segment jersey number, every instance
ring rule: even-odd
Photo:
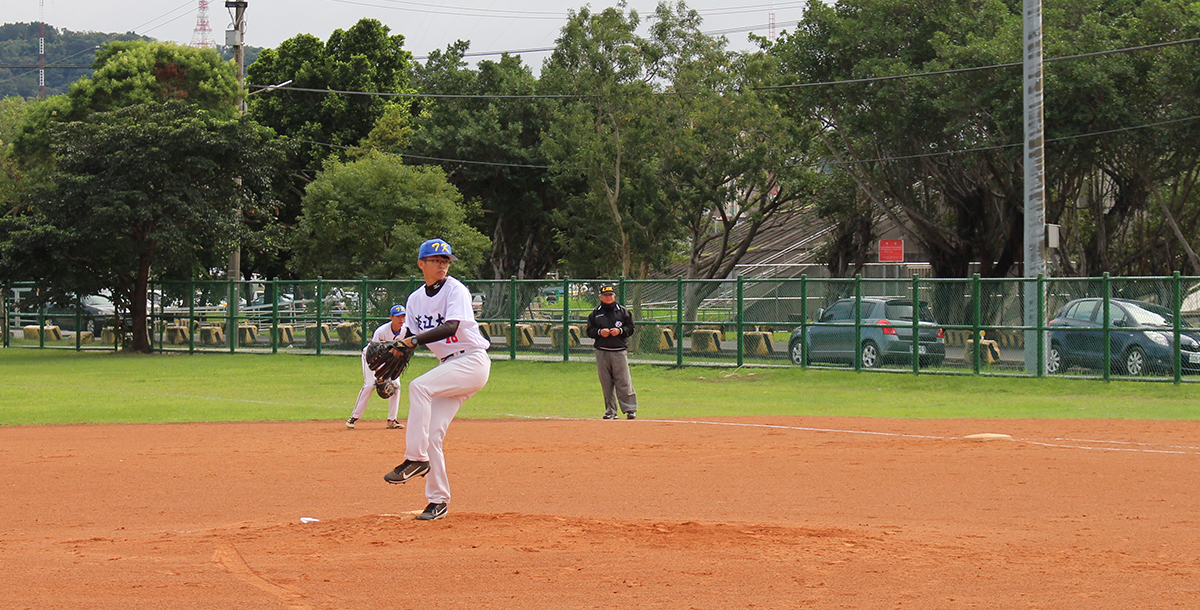
[[[459,339],[457,335],[453,335],[446,339],[446,342],[451,344],[456,343],[460,340]]]

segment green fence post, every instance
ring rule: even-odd
[[[39,304],[38,315],[38,323],[39,349],[44,349],[45,345],[45,303],[43,302]],[[80,305],[77,301],[76,306],[77,311]]]
[[[156,333],[154,331],[156,325],[154,323],[154,309],[155,295],[153,282],[149,282],[149,302],[150,300],[147,315],[147,331],[150,336],[150,342],[152,350],[154,345],[154,338],[157,333],[158,339],[158,348],[159,352],[163,352],[163,344],[165,328],[161,331]]]
[[[1173,353],[1172,357],[1173,375],[1174,384],[1180,384],[1182,371],[1181,338],[1181,324],[1182,302],[1181,277],[1179,272],[1175,271],[1172,276],[1173,310]]]
[[[230,353],[234,353],[236,349],[236,328],[235,326],[236,304],[237,295],[233,279],[227,281],[227,305],[226,324],[227,340]]]
[[[322,313],[323,305],[323,284],[321,276],[318,276],[316,282],[316,319],[315,326],[317,334],[316,342],[316,355],[320,356],[322,352],[324,331],[323,333]],[[306,340],[308,339],[306,334]]]
[[[920,356],[919,350],[920,342],[919,332],[920,310],[920,296],[919,275],[914,273],[912,277],[911,293],[912,307],[912,367],[914,374],[919,374]]]
[[[189,342],[189,354],[194,354],[195,350],[195,332],[196,328],[195,319],[195,302],[196,296],[194,276],[190,276],[188,284],[188,299],[189,307],[187,323]]]
[[[510,360],[516,360],[516,329],[518,314],[518,297],[517,299],[518,284],[517,277],[514,275],[510,277],[510,317],[509,324],[510,328],[509,337],[509,342]]]
[[[683,363],[682,334],[683,336],[683,300],[684,292],[682,275],[677,276],[677,305],[676,328],[676,336],[677,366],[682,367]]]
[[[81,336],[83,320],[82,311],[82,306],[76,306],[75,311],[75,324],[76,350],[81,352]]]
[[[359,349],[365,347],[370,338],[368,331],[368,280],[364,274],[361,279],[360,292],[360,342]]]
[[[802,274],[800,281],[801,287],[800,291],[801,295],[801,335],[800,339],[801,359],[801,365],[802,369],[806,369],[808,365],[807,349],[808,351],[807,334],[807,274]],[[793,355],[789,353],[789,359]]]
[[[1037,354],[1037,371],[1036,375],[1039,379],[1045,376],[1045,322],[1045,278],[1044,274],[1039,274],[1037,280],[1037,305],[1038,309],[1036,318],[1037,324],[1037,338],[1036,342]]]
[[[738,274],[736,282],[736,361],[738,368],[744,366],[744,276]]]
[[[271,288],[270,292],[272,300],[271,331],[271,346],[272,354],[277,354],[278,350],[279,336],[279,313],[278,309],[279,293],[278,278],[276,277],[270,281]]]
[[[854,370],[859,373],[862,368],[862,329],[861,325],[862,313],[861,309],[862,301],[862,278],[861,274],[856,274],[854,280],[855,303],[854,310],[854,335],[855,339],[854,360]]]
[[[980,274],[974,273],[972,279],[972,299],[973,307],[972,318],[973,322],[972,339],[972,365],[973,373],[977,375],[980,373],[981,364],[980,357],[981,339],[980,335],[981,329],[981,316],[982,304]]]
[[[569,276],[564,276],[563,283],[562,338],[563,362],[569,361],[569,323],[570,307],[569,303],[570,299],[569,290]]]
[[[10,330],[8,297],[7,296],[11,290],[11,284],[6,282],[3,286],[3,292],[0,296],[0,307],[2,307],[3,314],[0,317],[0,328],[3,332],[3,348],[10,348],[10,340],[11,330]]]
[[[1103,349],[1102,371],[1103,379],[1108,382],[1111,378],[1111,343],[1110,345],[1111,331],[1110,292],[1110,277],[1109,272],[1104,272],[1102,278],[1102,319],[1103,327],[1102,331]]]

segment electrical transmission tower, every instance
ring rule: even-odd
[[[191,41],[190,46],[206,48],[213,48],[216,46],[212,36],[212,32],[208,18],[208,8],[209,0],[198,0],[199,5],[198,7],[196,23]]]

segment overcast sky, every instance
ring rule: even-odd
[[[406,39],[405,47],[419,58],[460,39],[471,41],[470,52],[520,51],[525,63],[539,69],[548,52],[531,50],[553,47],[569,8],[577,9],[586,3],[555,0],[248,0],[246,39],[248,45],[270,48],[299,33],[309,33],[325,41],[334,29],[347,29],[364,16],[378,19]],[[0,15],[5,23],[42,21],[56,27],[79,31],[122,33],[130,31],[167,41],[191,44],[198,25],[199,0],[0,0]],[[769,37],[771,17],[774,13],[775,32],[794,28],[808,2],[755,0],[692,0],[686,3],[703,16],[703,32],[726,35],[732,49],[751,49],[746,32]],[[209,0],[208,21],[213,41],[223,45],[226,30],[232,27],[232,9],[225,9],[225,0]],[[644,16],[652,15],[656,0],[629,0],[628,6]],[[615,0],[595,0],[590,3],[594,11],[616,4]]]

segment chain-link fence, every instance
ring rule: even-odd
[[[1191,381],[1200,364],[1200,277],[996,279],[933,279],[913,278],[794,278],[714,280],[618,280],[618,300],[632,311],[638,328],[629,345],[634,362],[676,365],[790,366],[932,373],[1035,376],[1058,375]],[[358,353],[377,326],[386,322],[391,304],[404,303],[420,280],[316,280],[305,281],[215,282],[165,282],[151,289],[149,327],[153,348],[163,351]],[[549,360],[590,359],[593,351],[586,333],[586,317],[598,303],[599,280],[510,280],[467,281],[482,332],[491,340],[493,358]],[[122,312],[96,309],[82,298],[67,306],[34,305],[37,287],[20,283],[4,290],[5,346],[115,349],[130,337]]]

